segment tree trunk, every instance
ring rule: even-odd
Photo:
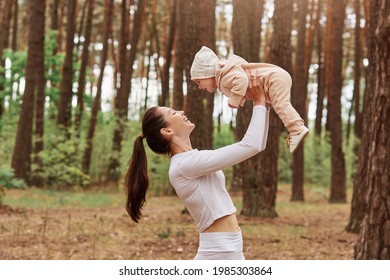
[[[388,125],[390,118],[390,39],[390,32],[389,28],[390,22],[390,5],[389,1],[383,0],[372,0],[370,3],[370,37],[372,46],[369,50],[370,69],[368,82],[370,101],[364,116],[371,115],[372,122],[364,122],[362,142],[368,144],[367,170],[366,174],[357,174],[356,176],[366,176],[367,180],[361,180],[366,183],[364,187],[368,189],[366,198],[367,208],[358,240],[355,249],[355,259],[375,259],[390,260],[390,144]],[[359,167],[364,163],[366,154],[361,153],[359,156]]]
[[[318,63],[317,82],[318,86],[317,87],[317,102],[316,107],[315,130],[315,134],[320,137],[322,130],[322,126],[323,110],[324,106],[323,102],[325,97],[325,63],[324,59],[325,55],[325,42],[322,27],[320,23],[320,19],[322,15],[322,10],[323,0],[318,0],[318,5],[316,27]]]
[[[305,51],[306,25],[306,19],[308,8],[308,0],[299,0],[298,5],[298,34],[297,49],[295,59],[295,65],[293,75],[293,79],[291,95],[292,106],[295,108],[307,125],[306,100],[307,90],[305,62]],[[302,143],[293,154],[292,171],[292,188],[291,201],[304,201],[304,192],[303,188],[304,180],[304,143]]]
[[[73,71],[73,51],[74,45],[75,23],[77,0],[68,0],[67,28],[66,43],[66,51],[64,63],[62,73],[62,79],[60,87],[60,96],[58,109],[57,124],[60,128],[67,130],[71,124],[71,105],[73,93],[72,85]]]
[[[137,9],[134,17],[132,33],[130,54],[128,55],[126,47],[127,46],[128,38],[127,19],[122,18],[122,26],[126,26],[122,30],[120,56],[124,63],[119,66],[121,72],[120,85],[115,102],[116,106],[116,125],[113,137],[113,155],[110,160],[108,175],[108,180],[117,183],[121,176],[120,163],[120,156],[121,152],[123,135],[128,114],[128,108],[131,86],[131,81],[133,70],[133,66],[136,56],[137,48],[141,33],[143,22],[145,4],[145,0],[138,0]],[[126,15],[123,14],[123,9],[127,9],[127,5],[122,4],[122,17]]]
[[[5,0],[3,10],[0,16],[1,29],[0,38],[0,57],[1,61],[3,61],[2,57],[2,53],[4,49],[8,48],[9,42],[9,38],[11,21],[12,9],[13,5],[12,4],[13,0]]]
[[[261,26],[255,22],[261,20],[263,13],[263,9],[264,1],[251,1],[249,6],[248,4],[241,1],[233,1],[233,20],[232,27],[233,45],[234,53],[242,57],[250,62],[257,62],[261,60],[259,56],[261,39],[259,35],[261,32]],[[247,175],[246,172],[249,166],[257,166],[257,159],[253,158],[233,166],[232,190],[243,190],[243,200],[247,202],[251,194],[244,179]],[[240,141],[243,137],[249,124],[252,111],[252,106],[251,102],[246,102],[244,106],[237,111],[236,118],[236,125],[234,132],[236,141]],[[248,207],[251,208],[250,204]]]
[[[11,0],[6,0],[3,4],[3,10],[1,14],[0,15],[1,24],[0,31],[0,68],[4,68],[5,64],[5,60],[2,58],[3,52],[4,49],[8,48],[9,42],[9,33],[11,21],[12,7],[13,7],[12,2]],[[0,97],[0,119],[2,115],[4,110],[4,102],[3,98]],[[0,73],[0,80],[4,77],[4,73]],[[0,82],[0,93],[3,89],[3,87],[1,83]]]
[[[28,36],[28,50],[26,66],[26,80],[25,91],[23,97],[23,102],[21,107],[15,143],[11,165],[15,172],[15,177],[28,180],[30,173],[31,167],[32,135],[34,115],[34,98],[38,75],[37,66],[37,57],[39,57],[40,48],[43,44],[44,37],[44,33],[42,29],[42,25],[37,23],[44,21],[45,11],[45,0],[28,0],[30,14],[28,22],[29,29]]]
[[[90,164],[92,155],[94,134],[96,126],[98,114],[100,110],[101,100],[102,84],[104,75],[104,71],[108,54],[108,48],[109,46],[108,41],[110,33],[112,23],[113,9],[113,0],[108,0],[107,6],[105,8],[106,12],[105,19],[105,28],[103,38],[103,47],[101,55],[100,67],[100,71],[97,83],[97,92],[93,104],[86,143],[86,147],[84,153],[82,167],[84,173],[89,174]]]
[[[328,95],[328,105],[327,124],[330,132],[331,148],[331,186],[329,202],[334,203],[346,203],[346,175],[344,154],[342,148],[342,131],[341,108],[342,74],[342,66],[343,42],[342,38],[345,10],[345,6],[343,1],[334,0],[327,3],[333,6],[333,10],[331,14],[328,13],[328,18],[332,17],[329,36],[329,45],[327,49],[327,54],[326,59],[329,63],[326,71],[327,81],[326,87]]]
[[[242,57],[250,62],[256,62],[260,61],[259,52],[260,54],[260,40],[261,26],[260,22],[263,14],[263,9],[264,1],[251,0],[247,2],[235,0],[233,3],[233,18],[232,27],[233,45],[234,53]],[[242,190],[243,194],[243,206],[241,214],[251,216],[255,216],[259,214],[257,211],[259,198],[262,194],[259,191],[260,186],[256,182],[257,177],[258,155],[232,167],[233,173],[232,188]],[[240,141],[244,135],[249,124],[252,112],[253,105],[251,101],[247,101],[243,107],[237,110],[235,133],[235,140]]]
[[[117,91],[117,94],[114,101],[115,105],[116,124],[113,137],[113,155],[110,159],[108,179],[116,183],[119,179],[120,173],[119,169],[120,165],[119,156],[121,149],[121,144],[124,126],[121,122],[125,121],[127,118],[127,108],[120,104],[124,101],[122,96],[126,96],[124,90],[125,80],[129,77],[126,77],[126,73],[129,73],[126,70],[127,50],[127,46],[129,41],[129,7],[128,0],[123,0],[121,6],[121,23],[119,43],[118,59],[119,63],[119,67],[120,85]]]
[[[17,48],[18,31],[18,27],[19,9],[19,5],[18,1],[14,1],[13,4],[14,4],[13,17],[13,21],[12,26],[13,24],[12,31],[13,29],[12,36],[12,40],[11,47],[13,51],[17,51],[18,47]]]
[[[193,147],[200,149],[212,149],[213,143],[213,121],[212,117],[214,104],[214,94],[210,94],[199,89],[198,85],[190,80],[190,69],[196,52],[204,45],[215,50],[215,16],[216,0],[202,0],[200,1],[192,0],[187,2],[191,17],[187,19],[187,26],[183,42],[186,50],[185,55],[185,70],[187,86],[187,105],[186,110],[188,118],[196,124],[196,128],[191,135],[191,140]]]
[[[75,47],[77,54],[79,53],[80,43],[81,45],[81,40],[80,40],[83,33],[84,26],[85,20],[85,15],[87,7],[89,1],[87,0],[85,0],[82,7],[81,17],[79,22],[79,26],[77,31],[76,34],[77,39],[78,37]]]
[[[51,23],[50,28],[54,30],[57,30],[58,28],[58,20],[59,2],[61,0],[54,0],[52,1],[51,18]]]
[[[257,182],[259,195],[256,210],[257,214],[266,217],[275,217],[278,215],[275,209],[278,179],[278,164],[279,142],[282,124],[279,118],[273,110],[271,110],[270,119],[269,132],[266,150],[259,155],[259,162]],[[270,63],[280,66],[291,74],[291,40],[292,18],[292,0],[275,0],[275,7],[273,19],[274,30],[271,41],[271,45],[269,57]]]
[[[43,166],[41,161],[39,158],[39,153],[43,151],[44,145],[44,123],[45,101],[45,82],[46,84],[45,76],[44,53],[44,45],[45,23],[45,17],[43,16],[38,18],[34,24],[38,25],[40,32],[40,40],[36,42],[39,43],[37,45],[36,68],[35,67],[36,74],[36,86],[35,125],[35,136],[34,143],[35,141],[34,152],[34,163],[37,165],[36,170],[41,171],[43,170]],[[42,186],[43,182],[41,176],[32,173],[31,179],[31,183],[38,186]],[[42,1],[43,7],[41,8],[45,11],[46,0]],[[41,172],[37,172],[38,174]]]
[[[369,146],[370,144],[367,137],[362,137],[358,150],[358,161],[353,182],[353,192],[351,204],[351,209],[349,221],[346,227],[346,231],[358,234],[360,231],[363,219],[366,212],[366,203],[367,187],[369,178],[367,173]],[[366,132],[364,133],[371,133],[370,131],[373,120],[370,107],[372,103],[370,94],[367,93],[374,91],[370,87],[374,85],[372,84],[367,77],[367,85],[365,89],[363,108],[361,115],[362,117],[361,122],[361,133],[363,133],[363,128]],[[373,63],[375,58],[372,54],[375,50],[375,39],[372,32],[367,35],[368,43],[368,54],[371,54],[368,72],[371,76],[374,72]],[[367,18],[368,25],[370,25],[369,18]],[[370,76],[370,80],[375,77]]]
[[[186,27],[188,19],[191,15],[188,3],[184,0],[177,0],[176,9],[176,22],[175,47],[174,58],[175,62],[174,65],[173,98],[172,107],[176,110],[183,110],[184,106],[183,81],[185,57],[186,49],[185,50],[186,44],[185,40],[186,32]]]
[[[362,58],[361,53],[362,46],[361,39],[361,30],[360,24],[355,25],[355,45],[354,49],[355,53],[354,60],[354,81],[353,100],[354,100],[353,104],[355,115],[354,134],[359,138],[361,138],[362,114],[360,106],[360,93],[361,71]],[[355,0],[355,5],[356,23],[360,23],[361,18],[361,9],[360,0]]]
[[[58,13],[58,20],[57,24],[58,36],[58,45],[57,49],[59,52],[63,52],[65,48],[64,45],[63,41],[64,34],[63,36],[64,30],[64,26],[65,6],[67,6],[63,3],[67,0],[58,0],[58,6],[59,4]]]
[[[80,135],[80,129],[83,111],[84,111],[84,102],[83,97],[85,93],[86,75],[86,71],[88,63],[89,53],[89,47],[91,40],[92,24],[93,18],[94,0],[89,0],[87,19],[84,38],[85,38],[83,45],[83,49],[81,59],[81,63],[79,76],[77,96],[77,106],[75,118],[75,128],[78,138]]]
[[[169,83],[170,77],[169,70],[171,66],[173,45],[175,36],[176,26],[176,12],[177,0],[173,0],[173,5],[170,17],[169,31],[168,38],[165,49],[165,62],[163,68],[161,79],[162,87],[162,92],[161,97],[159,101],[159,106],[166,106],[170,103],[169,100]]]

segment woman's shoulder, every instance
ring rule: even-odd
[[[171,160],[176,159],[177,159],[188,156],[192,155],[192,154],[200,151],[197,149],[192,149],[187,151],[181,152],[176,154],[171,157]]]

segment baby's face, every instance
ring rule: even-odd
[[[208,78],[206,79],[199,79],[193,80],[198,84],[199,88],[199,89],[209,91],[207,92],[213,93],[215,91],[216,87],[216,82],[214,78]]]

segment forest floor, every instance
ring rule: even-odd
[[[198,235],[196,227],[188,214],[182,214],[183,206],[177,196],[150,196],[144,208],[144,216],[139,224],[133,223],[124,210],[124,199],[122,191],[98,191],[94,190],[73,192],[67,192],[33,189],[25,190],[9,190],[4,200],[5,206],[0,207],[0,259],[15,259],[20,260],[33,259],[56,260],[84,259],[105,260],[138,259],[148,260],[159,259],[194,259],[198,244]],[[244,239],[244,254],[247,259],[296,260],[332,260],[353,259],[353,251],[358,235],[348,233],[344,230],[349,218],[350,204],[329,204],[327,200],[326,189],[305,189],[305,202],[289,202],[290,186],[282,184],[278,191],[276,209],[279,217],[272,219],[238,216]],[[236,193],[233,197],[239,214],[241,207],[241,196]]]

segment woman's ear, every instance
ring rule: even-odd
[[[172,130],[168,128],[162,128],[160,131],[160,133],[164,136],[170,137],[171,136],[174,134]]]

